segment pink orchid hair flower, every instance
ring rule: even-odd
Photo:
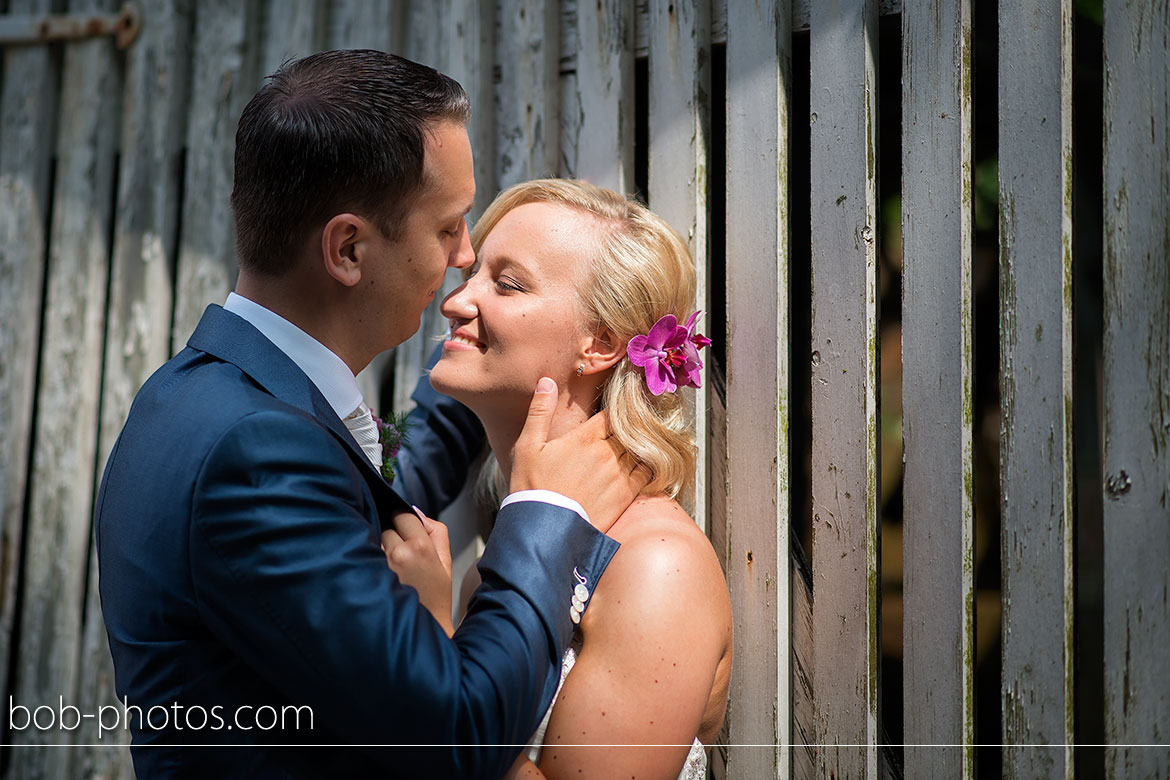
[[[648,388],[653,395],[658,396],[665,392],[675,392],[680,386],[701,387],[702,360],[698,357],[698,350],[710,344],[710,339],[693,332],[701,311],[696,311],[688,319],[684,326],[679,326],[674,315],[668,314],[659,319],[646,335],[639,334],[630,339],[627,348],[627,353],[632,363],[644,369]]]

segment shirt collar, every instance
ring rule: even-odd
[[[316,386],[339,417],[344,418],[357,408],[363,399],[354,375],[342,359],[324,345],[292,323],[261,305],[233,292],[228,295],[223,308],[250,323],[296,364]]]

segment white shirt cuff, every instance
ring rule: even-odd
[[[561,494],[547,490],[534,489],[518,491],[505,497],[501,503],[500,510],[510,504],[525,501],[535,501],[549,504],[573,511],[589,523],[589,518],[582,506],[576,501]]]

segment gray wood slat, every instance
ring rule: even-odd
[[[186,120],[192,3],[148,0],[140,5],[141,13],[150,20],[127,53],[123,104],[121,148],[135,151],[121,156],[106,330],[107,347],[104,361],[97,463],[100,474],[124,422],[135,392],[169,356],[174,260],[178,222],[179,171]],[[91,538],[89,578],[82,643],[81,673],[78,700],[84,712],[95,713],[116,700],[112,664],[99,601],[97,557]],[[86,721],[76,733],[75,742],[88,746],[78,750],[79,774],[89,777],[133,778],[128,748],[130,731],[100,732],[96,722]]]
[[[327,3],[323,0],[268,0],[263,12],[263,33],[260,43],[260,56],[256,86],[257,90],[274,71],[285,61],[302,57],[321,49],[325,41]]]
[[[634,45],[635,56],[639,58],[646,56],[648,49],[648,27],[647,14],[650,0],[631,0],[635,10],[634,24],[635,28]],[[728,5],[734,5],[742,0],[711,0],[710,12],[711,18],[711,43],[716,44],[724,44],[727,40],[727,27]],[[791,0],[790,28],[793,33],[808,33],[812,0]],[[567,70],[576,70],[577,44],[574,38],[569,38],[565,40],[568,45],[562,53],[562,69]],[[881,16],[900,14],[904,0],[879,0],[878,7]],[[566,9],[566,13],[575,13],[576,0],[564,0],[563,5]]]
[[[0,447],[0,670],[7,671],[14,648],[10,639],[14,626],[25,507],[30,492],[26,480],[31,452],[36,369],[39,349],[45,250],[49,231],[49,178],[57,95],[57,69],[49,46],[8,47],[4,52],[3,89],[0,99],[0,281],[0,376],[0,430],[4,431],[5,446]],[[48,0],[12,0],[11,13],[47,13],[52,5]],[[8,702],[8,675],[0,675],[0,697]]]
[[[727,409],[727,517],[711,517],[710,524],[727,523],[730,553],[727,568],[734,620],[734,655],[737,661],[732,670],[729,743],[773,745],[773,749],[731,750],[728,759],[729,778],[788,777],[791,770],[791,594],[788,481],[789,460],[788,205],[788,156],[790,65],[789,2],[773,0],[756,4],[732,4],[727,10],[727,189],[726,202],[727,312]]]
[[[1013,749],[1010,745],[1071,745],[1073,741],[1073,551],[1071,402],[1072,392],[1071,309],[1072,286],[1071,77],[1072,4],[1070,0],[1003,0],[999,7],[999,119],[1001,460],[1000,464],[1002,607],[1003,762],[1005,778],[1056,778],[1073,776],[1073,749]]]
[[[564,151],[567,174],[584,179],[617,192],[630,193],[634,185],[634,72],[633,39],[634,28],[633,5],[626,0],[605,0],[599,3],[585,2],[577,5],[575,36],[579,46],[578,70],[568,76],[566,104],[562,109],[565,125],[572,123],[574,132]]]
[[[812,346],[813,676],[818,777],[876,778],[878,773],[879,631],[879,512],[877,376],[877,224],[875,180],[877,0],[844,0],[813,5],[810,23],[811,72]]]
[[[56,154],[57,164],[47,274],[47,293],[34,438],[31,502],[26,540],[15,700],[35,706],[76,702],[96,454],[109,256],[108,234],[112,201],[117,123],[109,121],[109,106],[116,102],[120,87],[115,48],[112,39],[90,39],[65,44]],[[10,770],[14,777],[72,777],[76,750],[14,750]],[[72,731],[29,729],[11,733],[15,745],[68,744],[74,741]],[[73,0],[68,9],[73,12],[110,12],[117,9],[112,0]]]
[[[501,0],[498,4],[495,34],[496,69],[499,75],[495,85],[496,157],[495,161],[496,187],[501,190],[513,184],[535,178],[555,175],[558,169],[559,145],[559,90],[558,69],[559,47],[559,10],[554,3],[546,3],[539,0]]]
[[[401,36],[396,41],[393,32],[404,24],[406,11],[405,0],[329,0],[327,49],[373,49],[385,51],[401,50],[404,42]]]
[[[233,182],[235,134],[241,112],[255,92],[256,29],[260,10],[255,0],[208,0],[196,3],[185,174],[175,308],[172,330],[172,354],[182,349],[209,303],[222,304],[235,283],[237,266],[230,198]]]
[[[902,224],[903,246],[902,365],[902,417],[905,467],[903,491],[903,637],[905,768],[907,778],[971,778],[974,770],[974,660],[972,358],[971,6],[969,0],[907,0],[902,18],[903,114]],[[964,749],[935,745],[968,745]]]
[[[1105,729],[1107,777],[1114,778],[1162,778],[1170,776],[1170,633],[1170,415],[1170,137],[1170,4],[1165,0],[1131,2],[1105,1],[1104,6],[1104,387],[1104,597]]]
[[[471,101],[472,116],[468,127],[474,156],[475,174],[477,186],[475,203],[468,222],[473,223],[495,196],[495,169],[497,136],[495,128],[493,70],[489,65],[494,59],[495,4],[469,0],[449,0],[449,18],[446,29],[449,36],[453,30],[454,38],[446,43],[449,53],[446,72],[462,84]]]
[[[697,308],[709,311],[707,274],[708,254],[707,177],[710,77],[710,30],[709,3],[699,0],[651,0],[647,18],[649,70],[649,206],[687,240],[697,268]],[[694,393],[697,444],[700,450],[692,515],[701,528],[707,529],[706,446],[707,441],[706,398],[709,388],[707,368],[703,369],[702,389]]]

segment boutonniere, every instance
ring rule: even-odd
[[[382,450],[383,463],[381,469],[381,474],[388,483],[392,484],[396,476],[397,458],[402,445],[406,441],[407,425],[407,416],[403,414],[392,414],[385,417],[374,415],[374,419],[379,435],[379,440]]]

